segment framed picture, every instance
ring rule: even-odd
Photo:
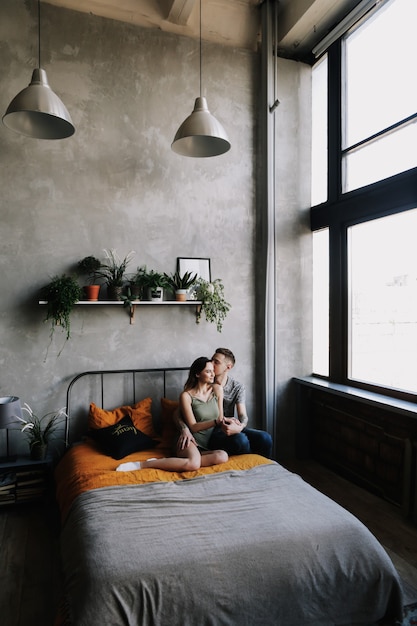
[[[197,274],[198,278],[202,278],[210,283],[211,277],[210,258],[177,258],[177,267],[178,271],[181,276],[186,272],[190,272],[193,274]]]
[[[205,280],[211,283],[211,273],[210,258],[187,258],[177,257],[177,270],[181,276],[187,272],[191,272],[191,274],[197,274],[197,277]],[[196,295],[194,287],[191,287],[187,293],[187,300],[196,300]]]

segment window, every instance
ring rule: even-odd
[[[351,226],[348,231],[348,240],[349,330],[349,378],[383,386],[417,392],[417,379],[415,369],[417,349],[417,249],[415,239],[417,231],[417,209]]]
[[[327,134],[327,57],[326,55],[316,66],[312,76],[312,186],[311,199],[312,205],[321,203],[327,201],[327,161],[328,155]]]
[[[328,229],[324,229],[313,233],[313,371],[317,374],[324,376],[329,376],[329,246]]]
[[[313,173],[311,221],[313,233],[313,298],[314,308],[313,331],[313,371],[335,382],[353,385],[407,399],[417,399],[417,381],[413,375],[413,361],[417,352],[417,248],[413,240],[417,232],[417,81],[412,80],[417,49],[412,27],[417,21],[417,2],[413,0],[390,0],[375,3],[375,7],[342,37],[330,45],[324,58],[313,67],[313,151],[313,160],[327,158],[327,167],[313,163]],[[314,104],[320,102],[327,98],[327,124],[314,112]],[[323,187],[323,170],[327,180]],[[323,127],[327,132],[323,143]],[[328,302],[328,312],[323,308]]]
[[[417,166],[417,120],[415,116],[417,109],[417,81],[408,79],[415,73],[413,68],[417,54],[417,39],[414,34],[417,21],[417,2],[413,0],[392,0],[346,35],[343,41],[343,109],[344,115],[343,152],[343,177],[344,191],[355,189]]]

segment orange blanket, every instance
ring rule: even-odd
[[[75,498],[80,494],[86,491],[106,486],[141,484],[155,482],[175,481],[194,478],[199,476],[233,470],[245,470],[260,465],[274,463],[267,458],[254,454],[248,454],[230,457],[227,463],[183,473],[152,469],[118,472],[114,470],[122,461],[103,455],[93,443],[87,442],[74,446],[68,450],[58,464],[55,471],[56,495],[61,514],[62,521],[64,521]],[[151,457],[161,458],[169,455],[169,451],[157,448],[151,450],[134,453],[124,458],[122,462],[146,460]]]

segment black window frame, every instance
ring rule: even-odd
[[[325,378],[332,382],[371,391],[406,400],[417,401],[417,395],[386,387],[357,381],[348,378],[348,277],[347,254],[347,234],[349,226],[412,209],[417,207],[417,167],[358,189],[342,193],[342,37],[327,50],[328,64],[328,134],[327,201],[312,207],[310,213],[311,230],[316,231],[327,227],[329,231],[329,376]]]

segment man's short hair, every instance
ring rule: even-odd
[[[215,350],[215,354],[216,353],[224,355],[227,360],[231,361],[234,366],[235,364],[235,357],[231,350],[230,350],[226,348],[218,348]]]

